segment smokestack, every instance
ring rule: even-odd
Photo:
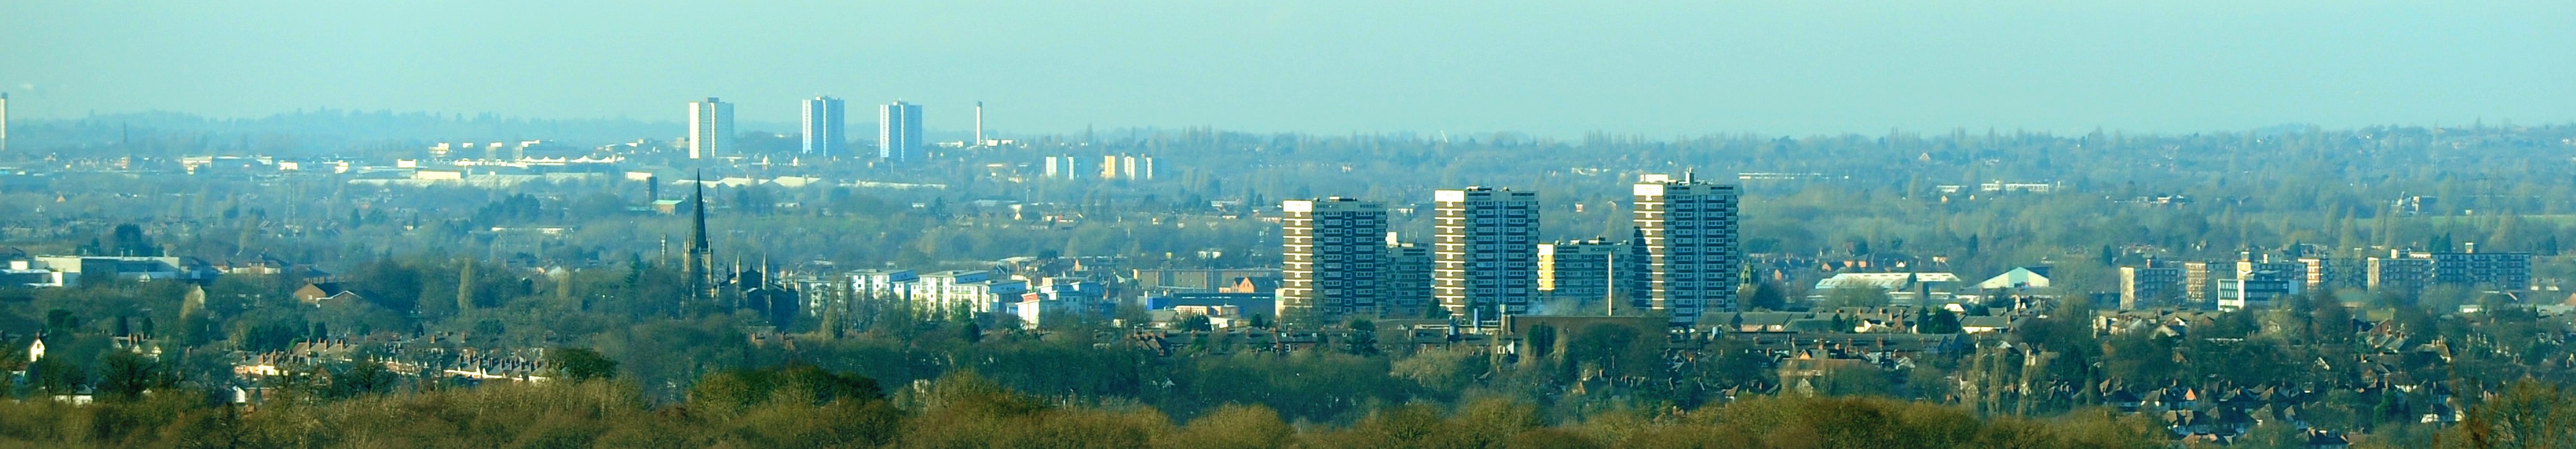
[[[983,102],[977,101],[974,112],[975,116],[974,141],[971,146],[983,146],[985,141],[983,129]]]

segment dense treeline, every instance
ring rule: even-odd
[[[677,274],[653,264],[577,271],[559,280],[490,266],[464,284],[464,260],[391,258],[375,262],[367,289],[416,281],[420,296],[304,305],[254,276],[229,277],[207,290],[206,304],[191,308],[184,283],[110,283],[38,292],[24,303],[0,303],[0,323],[19,335],[45,334],[47,357],[29,365],[17,344],[0,364],[30,374],[9,392],[34,407],[57,395],[95,392],[109,411],[201,389],[267,385],[281,389],[264,414],[304,406],[335,416],[346,401],[381,404],[522,388],[383,369],[381,361],[438,362],[422,354],[558,347],[595,348],[591,363],[548,362],[566,378],[616,377],[638,414],[739,410],[778,394],[772,384],[825,385],[832,395],[883,388],[899,410],[918,410],[903,394],[963,373],[1047,406],[1069,410],[1154,411],[1148,422],[1199,422],[1251,404],[1302,431],[1301,441],[1328,442],[1395,416],[1465,414],[1496,401],[1520,405],[1539,422],[1578,427],[1691,410],[1736,410],[1755,402],[1809,397],[1876,398],[1997,421],[2090,419],[2107,403],[2097,385],[2316,388],[2320,395],[2298,412],[2304,424],[2349,432],[2378,447],[2431,445],[2448,426],[2418,422],[2447,403],[2433,390],[2353,389],[2374,382],[2410,386],[2430,381],[2451,386],[2469,411],[2522,388],[2511,383],[2571,384],[2566,318],[2543,316],[2505,296],[2450,289],[2341,299],[2325,291],[2266,309],[2221,314],[2180,334],[2099,332],[2081,304],[2064,305],[2003,335],[1968,336],[1957,346],[1912,355],[1907,366],[1847,365],[1798,381],[1782,379],[1784,362],[1734,336],[1718,336],[1677,354],[1657,331],[1613,326],[1532,329],[1530,351],[1508,357],[1475,345],[1451,347],[1367,340],[1341,322],[1324,345],[1285,353],[1253,343],[1246,332],[1173,333],[1163,353],[1102,322],[1077,322],[1030,332],[998,317],[928,319],[898,302],[868,300],[841,332],[825,332],[820,318],[801,317],[772,335],[753,330],[769,317],[716,300],[655,302],[643,298],[689,296],[671,289]],[[284,351],[305,340],[357,342],[341,359],[326,358],[256,382],[231,371],[239,356]],[[144,336],[162,351],[157,361],[125,350],[117,336]],[[817,367],[776,375],[738,369],[808,363]],[[2289,427],[2260,426],[2251,436],[2288,440]],[[2162,431],[2149,414],[2115,420]],[[2432,313],[2482,304],[2483,314]],[[1630,439],[1583,429],[1605,444]],[[400,300],[417,303],[416,313],[395,312]],[[467,284],[484,296],[458,295]]]
[[[66,447],[1068,447],[1275,448],[1282,447],[1563,448],[1612,447],[1795,448],[2079,448],[2158,447],[2147,422],[2095,412],[2055,419],[1979,418],[1959,409],[1884,399],[1783,397],[1755,399],[1691,410],[1638,409],[1599,414],[1581,422],[1550,422],[1534,405],[1499,399],[1476,401],[1453,410],[1423,404],[1389,405],[1347,425],[1296,423],[1261,405],[1227,405],[1181,423],[1148,406],[1116,402],[1068,403],[1020,394],[966,372],[886,392],[868,378],[824,371],[807,365],[716,373],[698,382],[685,402],[656,405],[630,384],[603,380],[395,392],[328,401],[289,395],[255,407],[210,404],[203,393],[174,389],[80,407],[39,400],[0,404],[0,439],[23,445]]]

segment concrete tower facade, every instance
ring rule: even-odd
[[[1539,210],[1535,192],[1472,187],[1435,191],[1434,297],[1455,318],[1499,319],[1502,314],[1526,314],[1537,291],[1536,278]]]
[[[734,134],[734,117],[732,104],[723,102],[714,97],[708,97],[703,101],[689,102],[689,159],[700,159],[717,157],[725,152],[730,151]]]
[[[807,155],[840,156],[845,152],[844,146],[847,139],[845,130],[846,124],[843,100],[826,96],[819,96],[802,102],[803,132],[802,153]]]
[[[8,149],[8,97],[6,93],[0,93],[0,153],[5,153]]]
[[[1636,231],[1633,254],[1643,259],[1631,261],[1642,266],[1641,272],[1629,277],[1630,300],[1634,306],[1667,313],[1674,327],[1694,327],[1704,313],[1738,311],[1736,293],[1740,283],[1742,260],[1738,216],[1740,195],[1739,186],[1699,182],[1688,174],[1677,180],[1667,175],[1645,175],[1633,187],[1633,224]]]
[[[1310,200],[1291,200],[1283,202],[1283,258],[1282,281],[1277,291],[1279,316],[1284,318],[1300,314],[1329,322],[1364,311],[1375,311],[1380,295],[1379,284],[1385,247],[1379,238],[1386,232],[1387,214],[1384,204],[1339,197]]]
[[[880,116],[878,142],[879,158],[887,162],[899,165],[917,163],[923,160],[924,135],[920,105],[898,101],[880,106]]]
[[[1537,289],[1542,298],[1553,301],[1569,301],[1583,306],[1609,305],[1620,261],[1627,251],[1624,244],[1597,238],[1577,241],[1563,241],[1537,245]]]

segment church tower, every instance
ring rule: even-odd
[[[701,171],[693,184],[695,191],[692,198],[693,208],[693,228],[691,238],[687,243],[685,265],[686,274],[693,286],[704,288],[712,287],[712,253],[709,242],[707,225],[703,174]]]

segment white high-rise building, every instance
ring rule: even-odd
[[[8,104],[8,98],[6,93],[0,93],[0,153],[5,153],[8,149],[7,143],[8,137],[8,116],[7,112]]]
[[[1697,182],[1689,173],[1677,181],[1668,175],[1644,175],[1633,189],[1635,239],[1632,243],[1626,287],[1634,306],[1667,312],[1675,327],[1694,327],[1704,313],[1738,311],[1736,292],[1741,282],[1742,252],[1740,247],[1738,212],[1740,192],[1736,185]]]
[[[815,98],[803,101],[802,113],[803,117],[803,138],[802,153],[807,155],[838,156],[843,155],[846,138],[844,104],[842,100],[826,96],[819,96]]]
[[[1282,205],[1283,250],[1282,281],[1276,293],[1280,317],[1303,315],[1327,322],[1337,321],[1345,316],[1376,312],[1381,293],[1379,284],[1385,248],[1379,239],[1386,231],[1387,215],[1384,204],[1339,197],[1284,201]]]
[[[1045,177],[1055,179],[1078,179],[1078,163],[1074,156],[1045,156]]]
[[[1478,187],[1435,191],[1434,296],[1454,318],[1499,319],[1502,314],[1526,314],[1536,293],[1539,206],[1534,192]]]
[[[702,101],[689,103],[689,118],[691,126],[689,132],[689,159],[700,159],[716,157],[731,149],[734,132],[733,104],[720,101],[717,97],[709,97]]]
[[[921,119],[921,109],[919,105],[898,101],[881,106],[878,139],[879,158],[894,164],[907,164],[919,162],[923,159],[924,135]]]

